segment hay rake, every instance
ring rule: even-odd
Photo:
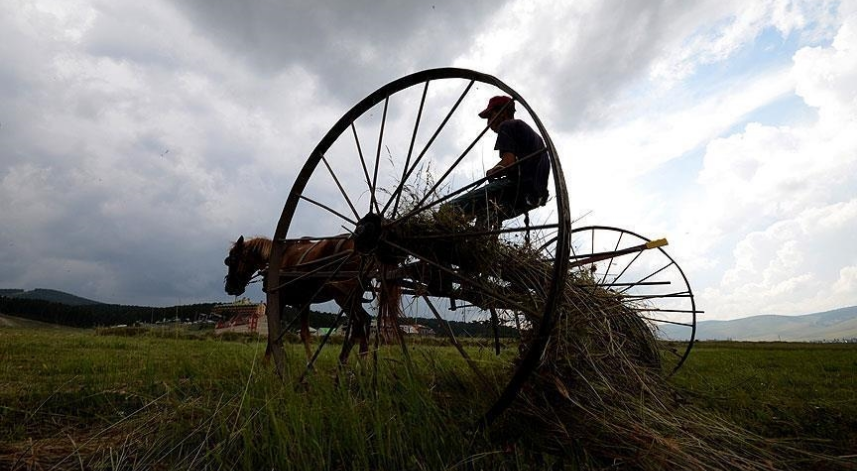
[[[404,318],[436,318],[466,365],[483,378],[503,372],[499,388],[487,404],[483,422],[488,423],[507,408],[542,357],[556,319],[560,296],[567,283],[590,283],[617,293],[654,326],[671,325],[687,330],[684,341],[666,350],[675,358],[667,368],[672,373],[682,365],[692,347],[697,313],[689,284],[677,264],[663,251],[662,244],[621,229],[597,226],[572,229],[566,183],[553,142],[538,116],[517,92],[493,76],[463,69],[446,68],[423,71],[395,80],[365,97],[335,123],[307,158],[289,194],[274,235],[269,267],[280,267],[285,245],[296,238],[322,239],[345,232],[356,242],[350,260],[359,262],[355,271],[337,263],[299,273],[270,269],[266,275],[270,347],[281,370],[283,352],[280,339],[290,323],[282,319],[283,293],[295,277],[319,279],[322,284],[356,278],[355,296],[377,293],[387,283],[402,288]],[[476,115],[488,97],[500,94],[511,96],[517,104],[518,117],[535,125],[551,158],[550,194],[547,204],[487,228],[470,225],[444,230],[438,219],[439,210],[448,200],[484,182],[483,173],[495,160],[492,132]],[[456,337],[448,321],[483,327],[484,348]],[[480,247],[496,247],[489,260],[479,259]],[[522,253],[530,258],[526,270],[516,266]],[[506,367],[486,371],[500,360]],[[588,272],[584,282],[574,273]],[[397,334],[405,351],[407,341]]]

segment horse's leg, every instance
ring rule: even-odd
[[[353,318],[349,311],[348,327],[347,327],[343,343],[339,357],[340,366],[343,366],[347,364],[348,357],[350,356],[350,352],[353,346],[354,324]]]
[[[368,343],[370,328],[370,316],[361,305],[358,304],[354,309],[354,325],[353,329],[356,333],[359,344],[359,357],[362,359],[368,355],[369,350]]]
[[[299,313],[301,326],[300,327],[300,336],[305,348],[306,357],[308,362],[312,357],[312,353],[310,343],[310,335],[308,322],[309,314],[309,304],[302,309],[303,310]]]

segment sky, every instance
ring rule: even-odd
[[[131,2],[123,0],[4,0],[0,10],[0,288],[55,288],[102,302],[158,306],[232,300],[223,292],[224,256],[237,235],[271,235],[298,171],[320,138],[353,105],[383,84],[410,73],[437,67],[461,67],[495,75],[523,96],[550,132],[565,172],[574,224],[616,225],[653,238],[669,238],[669,252],[688,276],[704,319],[730,319],[762,314],[798,315],[857,304],[857,2],[780,0],[528,1],[457,2],[201,0]]]

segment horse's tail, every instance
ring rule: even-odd
[[[402,334],[399,330],[399,319],[403,314],[401,306],[402,292],[400,284],[388,281],[382,281],[378,297],[378,324],[381,334],[388,343],[398,338]]]

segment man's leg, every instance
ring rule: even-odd
[[[458,197],[451,200],[442,206],[456,208],[469,219],[475,218],[480,219],[492,219],[496,217],[492,215],[495,211],[497,206],[502,206],[506,204],[506,201],[513,197],[512,193],[516,190],[515,182],[506,178],[501,178],[490,182],[486,185],[470,191]]]

